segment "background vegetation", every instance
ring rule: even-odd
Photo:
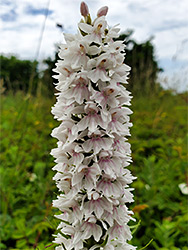
[[[55,103],[54,92],[51,75],[51,70],[54,66],[54,61],[50,58],[45,60],[47,68],[42,75],[38,73],[37,62],[23,61],[13,56],[11,57],[1,56],[1,146],[0,185],[1,197],[0,234],[1,240],[0,249],[9,250],[46,249],[53,250],[55,246],[52,241],[58,222],[53,216],[58,211],[51,206],[52,201],[57,195],[57,190],[52,179],[54,173],[51,169],[54,165],[53,159],[49,154],[51,149],[56,147],[56,140],[50,137],[51,130],[58,125],[50,113],[51,106]],[[134,211],[137,222],[135,228],[135,223],[130,224],[133,231],[134,237],[131,243],[140,249],[153,239],[147,249],[152,250],[188,250],[187,244],[188,230],[187,197],[179,188],[179,183],[188,183],[188,177],[186,172],[187,162],[186,142],[188,138],[186,123],[188,97],[186,93],[180,94],[175,94],[171,91],[164,91],[157,82],[157,74],[160,70],[154,56],[154,51],[151,40],[138,45],[131,37],[131,31],[119,37],[122,39],[127,38],[127,64],[132,65],[132,71],[129,88],[133,93],[132,108],[134,112],[131,119],[134,124],[131,133],[130,143],[132,144],[133,158],[133,164],[129,167],[137,179],[133,184],[135,199],[135,203],[129,206]]]

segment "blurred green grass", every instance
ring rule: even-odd
[[[182,194],[178,186],[181,183],[186,183],[188,178],[186,171],[187,163],[186,147],[187,141],[187,94],[174,95],[169,91],[163,91],[152,96],[135,96],[132,101],[132,108],[134,112],[131,118],[134,125],[131,131],[132,136],[129,140],[132,146],[133,163],[129,168],[137,178],[132,185],[135,189],[135,203],[129,207],[134,210],[137,221],[141,221],[135,233],[131,243],[138,246],[138,249],[144,246],[152,239],[153,240],[147,249],[157,249],[168,250],[187,249],[187,227],[188,219],[187,212],[186,195]],[[50,137],[51,130],[58,125],[50,113],[51,106],[55,103],[55,99],[46,98],[41,96],[35,97],[19,93],[2,95],[1,100],[1,152],[0,181],[1,197],[0,234],[1,240],[0,249],[15,250],[26,249],[47,249],[51,250],[55,248],[51,243],[58,223],[52,216],[58,211],[51,207],[52,200],[56,198],[57,190],[52,179],[54,173],[51,169],[54,165],[53,159],[50,155],[50,150],[56,146],[56,140]]]

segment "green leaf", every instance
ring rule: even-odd
[[[25,232],[15,231],[14,232],[12,236],[13,239],[20,239],[24,237],[25,236]]]
[[[140,250],[146,249],[151,243],[153,240],[152,238],[143,248],[139,249]]]
[[[25,232],[26,227],[25,226],[25,219],[23,218],[16,218],[15,222],[16,226],[20,232]]]
[[[4,244],[0,242],[0,249],[3,249],[1,250],[6,249],[7,249],[7,246]]]
[[[107,243],[109,235],[107,235],[105,239],[101,245],[101,247],[104,247]]]
[[[133,232],[132,230],[132,235],[136,232],[138,228],[141,224],[141,220],[139,220],[137,224],[133,226],[130,226],[130,228],[134,228]]]
[[[27,243],[26,239],[21,239],[16,242],[16,247],[19,249],[27,249]]]

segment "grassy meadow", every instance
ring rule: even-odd
[[[132,100],[132,107],[133,113],[131,119],[134,125],[131,129],[132,136],[129,140],[132,146],[133,163],[129,168],[137,178],[131,186],[135,189],[135,203],[129,206],[135,213],[136,223],[130,223],[134,236],[131,243],[141,249],[150,242],[146,249],[151,250],[187,250],[188,225],[187,202],[187,196],[180,191],[179,184],[188,182],[188,176],[186,172],[187,164],[186,148],[188,136],[187,131],[187,94],[174,95],[169,91],[162,90],[157,94],[146,96],[135,96]],[[52,178],[55,173],[51,170],[54,165],[53,159],[50,155],[50,150],[56,146],[56,140],[50,137],[51,130],[59,124],[54,119],[50,112],[51,107],[55,102],[55,98],[35,97],[18,92],[15,94],[5,94],[1,96],[1,150],[0,183],[1,196],[0,235],[1,240],[0,249],[5,250],[27,250],[31,249],[46,250],[55,249],[55,244],[52,244],[53,236],[59,221],[52,216],[59,212],[51,206],[52,200],[56,198],[57,194],[55,183]]]

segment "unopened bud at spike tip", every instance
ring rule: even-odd
[[[85,2],[81,2],[80,9],[81,15],[85,17],[89,14],[89,10],[87,4]]]
[[[104,16],[106,16],[108,11],[108,7],[107,6],[103,6],[105,7],[100,8],[97,13],[98,18],[99,17]]]

